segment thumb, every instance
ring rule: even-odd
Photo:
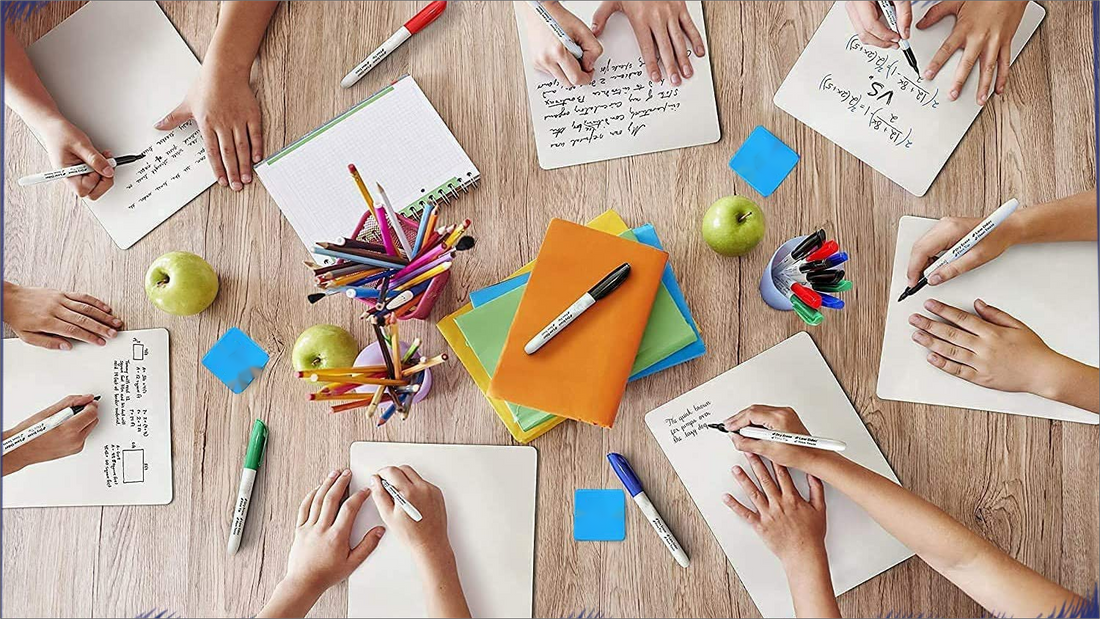
[[[181,103],[166,116],[160,120],[154,125],[156,129],[164,131],[173,129],[192,117],[192,115],[186,102]]]
[[[957,12],[957,3],[953,2],[942,2],[933,5],[916,25],[917,29],[925,29],[930,27],[937,23],[946,16]]]
[[[73,145],[73,150],[75,154],[102,176],[108,178],[113,177],[114,171],[106,157],[93,147],[90,141],[81,141]]]
[[[928,280],[929,284],[934,286],[939,285],[976,268],[988,261],[984,257],[979,250],[974,250],[955,261],[938,269],[928,276]]]
[[[353,567],[357,567],[370,556],[377,547],[381,539],[385,533],[385,528],[381,526],[376,526],[365,534],[361,541],[350,551],[349,560]]]
[[[620,10],[620,2],[602,2],[593,15],[592,24],[592,31],[598,37],[602,32],[610,15]]]
[[[989,305],[979,298],[975,300],[974,307],[978,315],[985,320],[991,323],[1004,327],[1015,328],[1026,327],[1026,325],[1014,317],[1000,309],[993,306]]]

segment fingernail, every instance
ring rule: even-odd
[[[690,78],[692,75],[692,69],[690,65],[686,64],[682,66],[682,71],[684,75],[684,76]]]
[[[695,50],[697,55],[701,57],[705,55],[705,49],[701,47]]]
[[[981,95],[979,98],[979,103],[980,105],[984,105],[987,101],[988,99],[987,95]]]
[[[359,490],[358,493],[362,495],[366,495],[370,493],[370,488],[366,486],[365,486]]]
[[[982,299],[978,298],[975,302],[977,305],[983,308],[987,307],[987,304]]]
[[[218,184],[224,187],[225,186],[227,185],[227,181],[225,177],[218,177]]]
[[[912,314],[909,319],[909,324],[916,326],[920,326],[921,321],[921,317],[916,314]]]
[[[937,309],[938,303],[937,301],[933,300],[927,300],[924,304],[925,309],[933,310]]]
[[[376,537],[380,539],[385,534],[386,530],[382,528],[375,533]]]
[[[341,476],[344,477],[348,476],[350,475],[350,471],[349,469],[345,469],[341,472]]]
[[[243,174],[242,177],[242,181],[247,184],[252,182],[252,176],[248,174]]]
[[[120,326],[122,325],[122,321],[120,319],[116,318],[115,317],[112,321],[112,325],[113,324],[116,326]]]
[[[932,79],[933,74],[931,70],[930,69],[925,71],[923,75],[925,79]]]
[[[659,82],[661,78],[659,72],[654,71],[653,73],[652,71],[650,78],[652,82]]]
[[[675,74],[674,73],[671,77],[671,83],[675,86],[679,86],[681,82],[680,77],[679,75]]]
[[[106,342],[105,340],[101,338],[97,338],[96,342],[98,346],[105,346]]]
[[[955,100],[958,98],[959,92],[957,89],[950,91],[950,98],[951,100]]]
[[[110,167],[109,167],[101,174],[105,177],[108,178],[112,178],[114,173],[114,169]]]
[[[330,472],[329,477],[330,478],[335,478],[339,473],[339,471],[338,470],[334,470]]]
[[[376,477],[372,477],[369,481],[369,485],[372,487],[377,486],[378,482]]]
[[[62,342],[59,347],[63,350],[70,350],[72,345],[68,342]]]
[[[233,181],[231,184],[231,188],[235,191],[240,191],[243,187],[242,183],[239,181]]]
[[[924,339],[924,335],[922,331],[918,331],[913,333],[912,338],[915,342],[922,343]]]
[[[254,155],[253,156],[253,161],[254,163],[258,163],[262,160],[262,156],[258,154]]]
[[[943,280],[942,276],[938,274],[933,274],[928,277],[928,283],[932,285],[936,285],[940,284]]]
[[[117,331],[113,329],[110,329],[108,332],[108,336],[112,338],[113,338],[117,335]]]

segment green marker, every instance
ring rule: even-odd
[[[805,323],[811,326],[819,325],[824,319],[823,315],[819,312],[811,308],[792,294],[791,300],[794,311]]]
[[[268,433],[266,426],[260,419],[254,421],[244,464],[228,542],[228,554],[233,555],[238,550],[242,536],[250,502],[253,485],[256,475],[264,454]]]

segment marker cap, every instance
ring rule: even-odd
[[[266,446],[268,431],[265,425],[261,420],[257,419],[254,423],[250,437],[244,464],[244,468],[255,470],[259,468]]]
[[[607,458],[613,469],[627,490],[629,494],[633,497],[643,492],[640,481],[625,457],[620,454],[612,452],[607,454]]]

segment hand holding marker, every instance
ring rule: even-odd
[[[899,27],[896,12],[892,2],[888,0],[878,0],[878,4],[890,28],[899,34],[900,38],[898,44],[904,55],[909,65],[919,77],[920,72],[914,55],[907,39]]]
[[[781,443],[791,445],[838,452],[846,450],[846,443],[838,440],[772,430],[766,428],[751,426],[746,426],[736,432],[741,436],[747,438]],[[724,433],[730,433],[729,429],[723,424],[712,423],[705,426]]]

